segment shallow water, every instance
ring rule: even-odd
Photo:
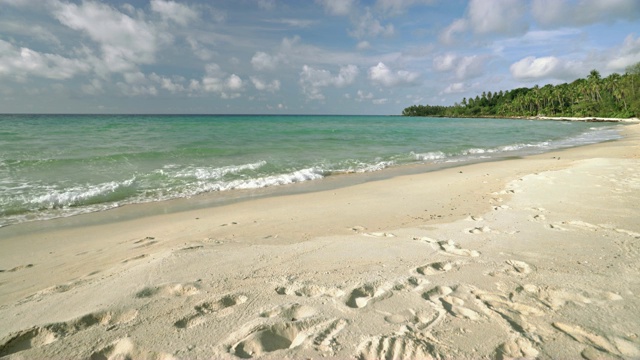
[[[619,125],[601,123],[467,119],[419,118],[379,116],[227,116],[163,115],[0,115],[0,225],[60,217],[109,209],[123,205],[189,197],[204,193],[264,188],[316,180],[344,173],[375,172],[391,167],[413,164],[441,164],[462,163],[500,157],[525,155],[619,138]]]

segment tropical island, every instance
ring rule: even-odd
[[[625,68],[625,74],[614,73],[602,79],[599,71],[593,69],[586,78],[580,78],[570,83],[565,83],[557,85],[548,84],[542,87],[537,85],[531,88],[522,87],[511,90],[495,92],[484,92],[474,98],[463,98],[461,102],[450,106],[426,105],[414,105],[404,109],[401,115],[408,116],[454,117],[586,117],[613,118],[630,118],[640,116],[640,62]]]

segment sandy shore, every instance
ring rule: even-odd
[[[327,191],[258,199],[235,204],[98,225],[56,227],[56,221],[40,231],[34,223],[0,228],[0,358],[170,359],[175,358],[358,358],[362,359],[483,358],[520,357],[610,359],[640,357],[640,125],[628,125],[622,140],[518,159],[470,165],[423,174],[403,176]]]
[[[640,123],[640,119],[636,117],[637,118],[617,118],[595,117],[557,117],[539,116],[531,117],[527,119],[544,120],[569,121],[574,121],[597,122],[611,122],[632,123]]]

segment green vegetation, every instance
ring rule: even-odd
[[[570,117],[604,117],[627,118],[640,116],[640,62],[626,68],[626,73],[622,75],[614,73],[603,79],[597,70],[592,70],[586,79],[578,79],[570,83],[566,83],[554,86],[549,84],[543,87],[535,86],[531,88],[519,88],[504,92],[483,92],[481,96],[473,98],[463,98],[461,102],[451,106],[414,105],[404,109],[402,115],[407,116],[477,117],[518,117],[541,116]]]

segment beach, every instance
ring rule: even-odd
[[[158,203],[132,205],[103,212],[37,222],[22,223],[0,228],[0,357],[11,359],[33,358],[152,359],[264,358],[417,359],[440,358],[578,358],[595,359],[640,358],[639,320],[640,316],[640,125],[626,125],[619,140],[526,156],[446,168],[436,171],[391,177],[327,190],[256,198],[210,207],[140,217],[114,216],[103,222],[99,217]]]

